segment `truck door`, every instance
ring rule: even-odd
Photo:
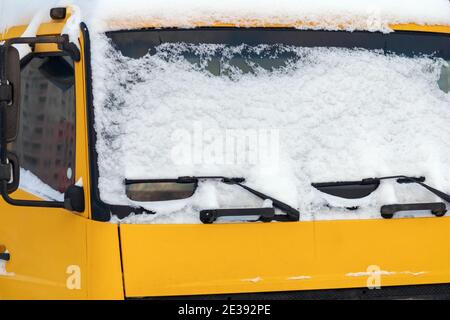
[[[21,171],[20,187],[10,197],[31,200],[40,199],[61,201],[68,186],[76,182],[82,175],[79,169],[82,165],[82,144],[76,144],[77,124],[77,113],[80,118],[83,114],[82,101],[76,101],[75,70],[82,67],[60,53],[33,53],[21,60],[21,99],[20,122],[17,140],[9,145],[8,149],[17,155],[20,162]],[[87,293],[85,282],[87,213],[77,214],[58,208],[19,207],[10,205],[0,198],[0,249],[3,253],[0,257],[0,299],[10,299],[31,298],[46,299],[87,298]]]

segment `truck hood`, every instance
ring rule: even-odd
[[[120,234],[125,291],[126,297],[138,297],[280,291],[380,286],[420,284],[450,282],[450,252],[446,246],[450,241],[450,217],[437,218],[422,218],[383,220],[319,221],[276,223],[254,223],[199,225],[146,225],[120,224]]]

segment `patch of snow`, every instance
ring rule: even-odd
[[[401,274],[405,274],[409,275],[416,276],[422,275],[428,273],[424,271],[418,272],[404,271],[402,272],[398,272]]]
[[[262,207],[265,208],[272,208],[273,206],[273,201],[269,199],[267,199],[263,201]]]
[[[246,282],[250,282],[255,283],[259,282],[263,280],[262,278],[258,276],[258,277],[246,279],[242,279],[242,281]]]
[[[294,277],[289,277],[288,280],[305,280],[313,278],[310,276],[292,276]]]
[[[402,274],[415,276],[419,276],[428,273],[424,271],[417,272],[405,271],[397,272],[393,271],[389,271],[379,270],[381,271],[367,272],[366,272],[347,273],[346,276],[351,277],[366,277],[376,275],[389,275]]]
[[[0,277],[3,276],[15,276],[15,273],[6,271],[6,267],[7,261],[1,260],[0,261]],[[5,253],[9,253],[7,249],[5,252]]]
[[[25,169],[21,168],[20,171],[20,179],[19,188],[23,190],[44,200],[60,201],[64,201],[64,194],[57,191],[52,188],[41,180],[35,175],[31,172]]]
[[[67,34],[69,37],[69,41],[76,44],[78,48],[79,46],[79,40],[80,28],[80,24],[82,21],[82,17],[81,10],[78,6],[74,5],[70,5],[71,12],[71,16],[67,19],[66,23],[61,33],[62,35]]]
[[[81,176],[79,179],[75,184],[76,186],[83,187],[83,180]]]
[[[397,273],[395,272],[380,270],[378,271],[370,272],[363,272],[347,273],[346,276],[351,277],[366,277],[376,275],[393,275]]]
[[[4,29],[11,25],[28,23],[36,12],[44,6],[49,7],[75,5],[81,9],[84,21],[94,30],[99,32],[109,30],[139,28],[154,24],[161,27],[193,27],[197,23],[212,24],[218,21],[225,23],[236,23],[243,26],[256,22],[270,24],[291,24],[298,27],[330,30],[341,29],[352,30],[389,31],[389,24],[402,23],[435,24],[450,25],[450,3],[446,0],[341,0],[235,0],[221,1],[199,0],[166,0],[162,1],[134,0],[68,0],[64,1],[48,0],[31,1],[27,0],[0,0],[0,30]]]
[[[427,57],[410,58],[361,49],[276,47],[277,51],[292,54],[294,58],[288,65],[273,72],[255,68],[254,73],[244,73],[226,63],[243,51],[270,56],[273,46],[246,47],[228,47],[217,45],[162,44],[155,54],[136,59],[125,57],[113,49],[105,37],[97,35],[93,41],[94,98],[100,178],[99,185],[101,199],[112,204],[139,205],[158,214],[138,217],[139,223],[185,223],[198,222],[198,211],[203,209],[264,206],[263,202],[239,187],[212,181],[200,183],[197,192],[189,199],[152,203],[136,203],[126,198],[123,182],[124,178],[174,178],[187,175],[218,175],[247,177],[247,185],[300,209],[302,220],[380,218],[379,207],[388,203],[433,202],[437,198],[417,184],[399,185],[392,181],[383,181],[378,190],[367,198],[350,201],[324,195],[310,186],[311,182],[354,180],[370,177],[399,174],[427,177],[427,182],[439,189],[450,190],[450,163],[446,160],[450,150],[450,95],[439,89],[437,81],[446,62],[439,58]],[[268,161],[227,162],[216,155],[226,149],[225,132],[244,129],[259,133],[275,131],[275,149],[263,144],[261,155],[276,155]],[[228,75],[214,76],[210,73],[207,62],[220,52],[224,58],[221,66]],[[204,63],[193,65],[182,54],[196,52]],[[414,213],[399,213],[398,217],[412,217]],[[344,208],[358,205],[360,210],[350,211]],[[270,135],[263,135],[262,143],[270,140]]]

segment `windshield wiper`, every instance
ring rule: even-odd
[[[245,182],[245,178],[241,177],[235,177],[231,178],[222,176],[186,176],[182,177],[179,177],[175,180],[180,183],[197,182],[203,180],[219,180],[223,183],[231,185],[236,185],[244,189],[263,200],[270,200],[273,206],[286,214],[286,216],[275,215],[271,216],[269,211],[265,214],[269,214],[272,220],[281,221],[299,221],[300,216],[300,212],[296,209],[283,202],[265,194],[247,186],[241,183]],[[214,215],[219,216],[237,216],[233,213],[239,213],[239,210],[223,209],[215,209]],[[266,216],[262,216],[261,221],[270,221],[269,216],[265,215]],[[203,210],[205,215],[205,211],[212,212],[212,210]],[[227,212],[224,210],[230,210]],[[260,209],[265,209],[263,208],[257,208]]]
[[[397,179],[397,183],[401,184],[410,183],[415,183],[420,185],[446,202],[450,203],[450,195],[447,194],[424,183],[426,177],[410,177],[402,175],[398,175],[394,176],[388,176],[376,178],[368,178],[357,181],[342,181],[336,182],[314,183],[310,184],[320,191],[338,197],[350,199],[358,199],[367,196],[377,189],[382,180]]]
[[[377,189],[382,180],[397,179],[397,183],[401,184],[408,183],[415,183],[420,185],[441,199],[450,204],[450,195],[443,192],[424,183],[426,177],[410,177],[402,175],[375,178],[368,178],[357,181],[347,181],[316,183],[312,183],[312,186],[322,192],[335,196],[348,199],[359,199],[367,196]],[[446,211],[445,203],[439,202],[434,203],[423,203],[397,204],[385,205],[381,207],[380,211],[382,218],[392,218],[395,213],[401,211],[415,211],[430,210],[432,214],[439,217],[445,215]]]

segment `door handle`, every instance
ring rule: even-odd
[[[10,259],[10,254],[6,252],[6,247],[2,245],[0,245],[0,260],[7,261],[11,260]]]

